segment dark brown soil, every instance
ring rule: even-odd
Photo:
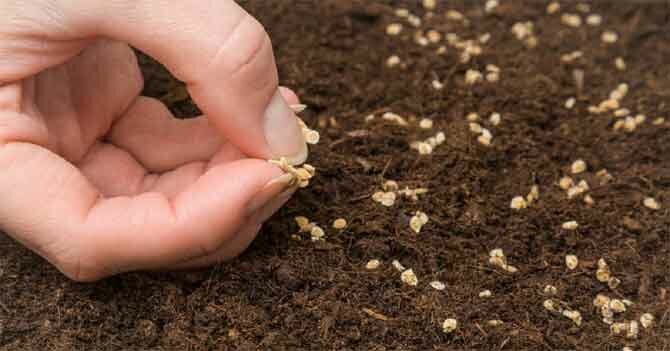
[[[275,43],[282,84],[294,88],[310,108],[303,117],[323,134],[321,143],[313,148],[310,162],[318,168],[318,177],[270,221],[247,253],[236,261],[198,272],[124,274],[91,285],[68,281],[44,261],[0,235],[0,350],[144,349],[171,350],[619,350],[626,344],[637,350],[670,350],[670,292],[670,249],[670,124],[652,125],[652,118],[670,115],[670,8],[661,2],[596,2],[591,8],[604,16],[603,26],[572,29],[560,24],[560,15],[546,16],[546,2],[502,0],[496,15],[483,16],[483,1],[448,2],[470,18],[469,28],[444,20],[444,2],[427,26],[468,38],[488,31],[493,35],[482,56],[462,65],[454,48],[444,56],[435,56],[435,46],[421,47],[413,43],[408,28],[399,38],[385,35],[386,24],[397,20],[392,9],[402,5],[421,15],[420,1],[253,0],[242,3],[265,24]],[[636,302],[620,319],[637,319],[642,312],[653,313],[657,323],[634,341],[612,335],[591,302],[598,292]],[[613,118],[588,114],[587,105],[600,103],[620,81],[632,87],[623,105],[649,117],[634,133],[612,132]],[[152,63],[143,59],[147,80],[146,94],[164,98],[179,115],[193,115],[197,110],[174,82]],[[556,183],[577,157],[586,160],[594,205],[589,207],[579,200],[569,201]],[[406,186],[431,189],[416,202],[400,201],[392,208],[383,207],[368,198],[388,178]],[[463,116],[474,111],[486,117],[494,110],[503,114],[502,124],[492,128],[494,140],[489,149],[478,144]],[[545,284],[556,285],[559,299],[582,313],[585,322],[578,328],[569,320],[543,309]],[[364,116],[389,110],[402,115],[433,118],[437,124],[431,132],[381,121],[364,122]],[[563,108],[566,99],[577,94],[571,71],[576,65],[561,64],[559,55],[578,49],[585,53],[576,66],[585,70],[585,85],[574,110]],[[292,217],[303,214],[322,225],[329,235],[324,243],[290,239],[297,229]],[[502,68],[500,83],[463,86],[463,75],[468,68],[483,68],[489,62]],[[533,19],[540,46],[529,51],[509,32],[513,23]],[[440,131],[446,132],[447,142],[430,155],[419,157],[407,144]],[[595,261],[603,256],[623,283],[613,291],[595,279]],[[520,272],[511,275],[487,265],[488,251],[500,246]],[[534,182],[540,186],[540,200],[524,211],[513,211],[508,207],[513,196],[526,194]],[[404,284],[390,262],[394,259],[415,270],[420,282],[416,288]],[[408,217],[420,208],[432,219],[419,235],[411,234]],[[621,35],[618,43],[604,47],[599,38],[603,29],[614,29]],[[408,63],[405,68],[387,69],[383,62],[394,53]],[[581,266],[573,272],[565,268],[564,255],[578,254]],[[329,228],[336,217],[345,217],[351,225],[340,234]],[[442,320],[454,317],[460,328],[448,335],[441,331]],[[663,207],[653,212],[640,204],[645,196],[654,196]],[[593,175],[604,167],[615,177],[602,186]],[[625,57],[628,68],[622,73],[613,66],[614,56]],[[581,227],[572,232],[559,229],[566,220],[577,220]],[[366,261],[374,258],[384,262],[377,271],[365,270]],[[434,291],[427,283],[436,279],[446,282],[446,291]],[[435,78],[445,81],[445,90],[435,91],[429,83]],[[484,288],[495,294],[489,300],[477,297]],[[575,3],[563,2],[563,11],[576,12]],[[489,319],[502,319],[504,326],[487,326]]]

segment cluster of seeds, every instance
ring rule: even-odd
[[[581,314],[579,311],[570,309],[568,308],[564,308],[560,302],[554,299],[548,299],[543,302],[543,307],[549,311],[560,314],[565,317],[573,321],[574,325],[581,326],[583,319]]]
[[[308,187],[310,179],[314,177],[316,171],[314,167],[308,164],[304,164],[300,167],[295,167],[289,163],[285,157],[283,157],[278,160],[270,160],[269,162],[276,165],[285,172],[289,174],[293,175],[293,179],[296,185],[297,185],[301,188]]]
[[[593,105],[588,107],[589,113],[594,114],[601,114],[610,111],[615,111],[620,109],[621,101],[627,94],[629,90],[629,87],[627,83],[620,83],[615,89],[611,91],[608,98],[602,101],[596,106]]]
[[[519,270],[517,268],[507,263],[507,259],[502,249],[498,248],[490,251],[489,254],[489,263],[494,266],[498,267],[510,273],[515,273]]]
[[[524,22],[518,22],[513,25],[511,30],[517,39],[521,41],[529,48],[533,48],[537,46],[538,40],[534,33],[534,23],[530,21]]]
[[[533,185],[530,191],[525,198],[522,196],[516,196],[511,200],[510,204],[510,208],[517,210],[524,209],[530,206],[534,202],[539,199],[539,185]]]
[[[609,266],[606,261],[601,257],[597,262],[596,278],[599,282],[607,283],[610,289],[616,289],[620,285],[621,281],[617,278],[612,275]]]
[[[427,155],[432,153],[436,147],[443,144],[446,140],[446,136],[443,132],[439,132],[434,135],[422,141],[415,141],[410,143],[410,148],[418,151],[420,155]]]
[[[372,199],[386,207],[390,207],[394,205],[398,195],[402,196],[413,201],[417,201],[420,195],[426,194],[429,190],[426,188],[419,188],[411,189],[408,187],[401,189],[396,181],[388,180],[382,186],[382,191],[377,191],[372,195]]]

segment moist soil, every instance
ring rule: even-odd
[[[595,2],[590,10],[603,16],[602,26],[571,28],[560,23],[561,12],[579,13],[575,3],[564,2],[560,13],[547,16],[545,1],[502,1],[495,14],[485,15],[482,1],[449,1],[449,8],[463,12],[471,25],[445,20],[446,1],[440,2],[435,16],[422,26],[470,38],[491,32],[482,54],[466,64],[459,63],[459,51],[449,46],[445,55],[436,55],[437,44],[415,45],[409,24],[397,38],[385,34],[387,24],[398,21],[393,9],[404,6],[421,17],[425,12],[418,1],[252,1],[241,3],[265,25],[273,40],[282,84],[293,88],[310,108],[301,116],[322,134],[321,142],[312,148],[309,162],[317,168],[318,176],[266,224],[258,238],[240,259],[198,272],[130,273],[87,284],[71,282],[41,259],[4,236],[0,236],[0,350],[620,350],[628,344],[635,350],[670,350],[670,124],[652,125],[655,117],[670,117],[670,6],[661,2]],[[635,302],[617,320],[636,319],[645,311],[657,319],[634,340],[612,335],[591,300],[599,293]],[[162,98],[179,117],[198,114],[182,86],[153,61],[142,56],[147,95]],[[633,132],[613,131],[613,116],[588,114],[587,106],[599,104],[622,81],[631,87],[622,105],[649,118]],[[574,179],[587,179],[594,204],[589,206],[579,199],[569,201],[556,182],[569,173],[572,161],[584,159],[589,169]],[[369,198],[389,178],[411,188],[426,187],[430,191],[415,202],[400,198],[393,207],[384,207]],[[494,134],[491,147],[480,146],[464,118],[471,111],[487,117],[495,110],[503,115],[498,127],[482,122]],[[543,308],[546,284],[557,286],[555,299],[583,314],[582,326]],[[324,242],[291,239],[299,231],[293,219],[302,214],[327,229]],[[484,69],[487,63],[501,67],[500,82],[467,86],[462,81],[467,68]],[[518,21],[534,21],[538,47],[529,50],[509,30]],[[420,156],[408,143],[434,135],[443,130],[447,140],[430,155]],[[621,283],[614,291],[595,279],[596,260],[604,257]],[[513,275],[487,264],[489,250],[501,247],[519,271]],[[527,194],[533,184],[539,185],[540,199],[522,211],[509,209],[512,197]],[[413,269],[420,281],[416,288],[403,283],[391,260]],[[431,217],[419,235],[410,231],[409,219],[417,209]],[[391,110],[411,120],[406,128],[378,117]],[[604,46],[599,35],[607,28],[619,33],[619,42]],[[560,55],[581,49],[585,56],[570,65],[561,62]],[[460,327],[447,335],[441,328],[444,318],[457,318]],[[653,196],[663,206],[655,212],[641,205],[644,197]],[[563,261],[567,253],[580,257],[578,269],[568,270]],[[572,72],[576,67],[585,71],[583,89],[577,88]],[[420,129],[414,118],[432,118],[435,124],[432,130]],[[345,217],[350,225],[340,232],[330,227],[337,217]],[[395,53],[404,63],[390,70],[384,62]],[[561,230],[561,223],[572,219],[580,223],[576,231]],[[619,72],[613,64],[616,56],[624,57],[627,69]],[[606,168],[613,178],[607,183],[594,174]],[[383,263],[376,271],[364,268],[371,258]],[[434,279],[447,284],[441,292],[428,285]],[[478,293],[486,288],[494,292],[491,298],[479,298]],[[573,110],[563,104],[571,96],[578,98]],[[445,84],[441,91],[430,86],[436,78]],[[494,328],[486,323],[495,318],[505,323]],[[365,116],[375,113],[377,118],[366,123]]]

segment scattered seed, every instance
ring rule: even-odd
[[[615,43],[618,39],[618,35],[615,31],[607,30],[602,33],[601,38],[602,42],[609,44]]]
[[[626,69],[626,64],[623,58],[621,57],[617,57],[615,60],[615,66],[618,70],[623,71]]]
[[[475,122],[479,120],[479,115],[476,113],[472,112],[467,115],[466,118],[469,122]]]
[[[495,112],[491,114],[489,118],[489,122],[494,126],[498,126],[500,124],[501,120],[501,114],[496,112]]]
[[[421,211],[416,211],[415,215],[410,219],[410,226],[413,231],[418,234],[421,230],[422,228],[429,220],[428,216],[423,212]]]
[[[561,178],[559,182],[559,187],[564,190],[567,190],[571,188],[574,184],[573,179],[567,176],[565,176]]]
[[[608,282],[611,277],[610,269],[608,265],[604,259],[600,258],[597,263],[598,269],[597,267],[596,276],[597,280],[601,282]]]
[[[403,28],[402,24],[398,23],[392,23],[387,26],[386,31],[387,35],[394,36],[395,36],[401,33],[403,29]]]
[[[510,208],[517,210],[524,209],[528,207],[528,205],[526,201],[523,196],[517,196],[512,199],[510,204]]]
[[[433,281],[428,284],[433,288],[433,289],[441,291],[446,289],[446,285],[442,282],[438,281]]]
[[[654,120],[652,123],[654,125],[661,125],[665,123],[665,118],[661,117],[655,119]]]
[[[436,0],[423,0],[423,2],[422,3],[424,8],[428,10],[432,10],[435,9],[436,5]]]
[[[407,269],[401,273],[401,280],[405,283],[411,286],[417,286],[418,284],[418,279],[412,269]]]
[[[442,83],[438,80],[433,80],[431,84],[432,84],[432,87],[436,90],[442,90],[444,88],[444,84]]]
[[[411,14],[409,14],[407,18],[407,22],[414,27],[420,27],[422,23],[421,18],[418,17],[418,16]]]
[[[655,199],[651,197],[648,197],[643,200],[643,205],[648,208],[654,210],[658,210],[660,209],[660,205]]]
[[[530,20],[526,22],[518,22],[513,25],[511,30],[518,40],[523,41],[527,47],[532,48],[537,45],[537,39],[534,34],[534,24]]]
[[[473,122],[469,123],[470,132],[477,134],[481,134],[482,132],[482,128],[480,124],[478,123]]]
[[[556,2],[552,2],[547,6],[546,10],[547,14],[553,14],[557,13],[560,9],[560,3]]]
[[[548,299],[543,302],[543,307],[548,310],[554,312],[559,312],[561,311],[561,307],[554,301],[552,299]]]
[[[399,8],[395,10],[395,14],[397,17],[404,18],[408,17],[410,13],[408,9],[403,8]]]
[[[565,230],[575,230],[578,228],[579,224],[575,221],[567,221],[562,224],[562,228]]]
[[[546,285],[543,290],[544,293],[547,294],[552,295],[556,295],[557,293],[557,289],[555,286],[551,285]]]
[[[588,194],[584,196],[583,201],[588,205],[593,205],[595,202],[591,195],[588,195]]]
[[[324,239],[325,235],[325,234],[324,230],[320,227],[315,225],[315,226],[312,227],[310,231],[311,237],[313,241],[319,241]]]
[[[621,281],[621,280],[615,277],[610,277],[607,282],[609,288],[613,290],[615,289],[620,285]]]
[[[586,23],[591,26],[599,26],[602,22],[602,16],[598,14],[592,14],[586,17]]]
[[[566,13],[561,16],[561,22],[567,26],[575,28],[580,27],[582,23],[582,20],[580,16],[581,15],[575,14]]]
[[[582,57],[583,57],[583,52],[578,50],[565,54],[561,55],[561,61],[565,63],[570,63]]]
[[[449,318],[445,319],[442,325],[442,329],[444,333],[450,333],[457,329],[458,325],[457,319]]]
[[[294,219],[299,228],[301,232],[308,232],[312,229],[312,225],[309,220],[309,219],[303,216],[296,216]]]
[[[426,35],[430,43],[437,43],[441,41],[442,36],[438,31],[434,30],[429,30]]]
[[[576,9],[581,12],[584,13],[589,13],[591,9],[589,4],[585,3],[579,3],[576,5]]]
[[[480,298],[488,298],[492,296],[492,292],[489,290],[484,290],[480,292],[479,295]]]
[[[621,300],[617,299],[613,299],[609,302],[608,306],[613,312],[618,313],[622,313],[626,311],[626,306]]]
[[[648,313],[645,313],[641,315],[639,320],[642,327],[646,329],[651,327],[652,326],[654,321],[654,317],[652,314]]]
[[[386,66],[390,68],[392,68],[400,64],[401,60],[400,59],[397,55],[391,55],[386,61]]]
[[[397,260],[393,260],[392,262],[392,266],[397,270],[400,272],[403,272],[407,269]]]
[[[585,171],[587,167],[585,161],[581,160],[583,159],[579,159],[575,161],[574,161],[571,166],[571,170],[572,174],[577,174],[581,173]]]
[[[446,13],[446,18],[450,20],[457,21],[462,21],[466,18],[465,17],[461,12],[454,10],[448,10]]]
[[[368,261],[366,265],[366,269],[370,270],[374,270],[378,268],[381,264],[379,260],[375,259],[371,259],[373,260]]]
[[[479,143],[485,146],[489,146],[491,143],[492,139],[492,135],[488,129],[484,128],[482,128],[481,134],[477,139]]]
[[[477,70],[473,69],[468,69],[466,72],[465,79],[465,83],[468,85],[473,85],[483,80],[483,76],[481,72]]]
[[[482,44],[486,44],[490,39],[491,38],[491,34],[487,32],[483,34],[478,37],[478,41]]]
[[[335,220],[334,219],[333,225],[332,225],[334,229],[336,229],[340,230],[346,228],[347,224],[347,221],[343,218],[339,218]]]
[[[579,261],[578,262],[578,257],[575,255],[566,255],[565,260],[566,266],[571,270],[573,270],[577,268]]]
[[[489,0],[485,3],[485,7],[484,8],[486,13],[490,13],[494,11],[498,6],[499,4],[498,0]]]
[[[395,113],[391,112],[387,112],[382,115],[382,119],[389,121],[394,122],[401,126],[407,126],[408,124],[406,120],[401,116]]]
[[[574,106],[576,102],[576,99],[573,97],[571,97],[567,99],[565,103],[565,108],[568,109],[572,109]]]
[[[580,312],[575,310],[567,310],[567,309],[562,312],[563,316],[564,316],[572,320],[575,324],[575,325],[580,326],[583,320]]]

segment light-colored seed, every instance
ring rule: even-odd
[[[564,25],[575,28],[580,27],[582,23],[581,15],[575,14],[566,13],[561,16],[561,20]]]
[[[583,57],[583,52],[578,50],[565,54],[561,55],[561,61],[565,63],[570,63],[582,57]]]
[[[586,162],[581,159],[577,159],[579,160],[574,161],[571,166],[571,170],[572,174],[577,174],[581,173],[585,171],[587,167]]]
[[[480,124],[478,123],[473,122],[469,123],[469,128],[471,132],[477,134],[481,134],[482,132],[482,128]]]
[[[611,299],[605,295],[601,294],[596,294],[598,295],[594,298],[593,303],[594,306],[600,308],[604,306],[609,306]]]
[[[624,117],[630,115],[630,110],[626,108],[621,108],[614,111],[614,115],[617,117]]]
[[[610,277],[607,282],[609,288],[613,290],[615,289],[620,285],[621,281],[621,280],[615,277]]]
[[[559,181],[559,187],[564,190],[567,190],[571,188],[574,184],[573,179],[567,176],[563,176]]]
[[[403,28],[402,24],[398,23],[392,23],[387,26],[386,31],[387,35],[394,36],[395,36],[401,33],[403,29]]]
[[[433,80],[431,83],[433,88],[436,90],[442,90],[444,88],[444,84],[438,80]]]
[[[458,325],[457,319],[449,318],[445,319],[442,325],[442,328],[443,332],[448,334],[452,332],[457,329]]]
[[[303,104],[293,104],[289,106],[295,113],[300,113],[307,109],[307,105]]]
[[[586,23],[591,26],[599,26],[602,22],[602,16],[598,14],[592,14],[586,17]]]
[[[622,351],[633,351],[633,350],[632,348],[628,346],[624,346],[622,349]]]
[[[589,4],[585,3],[579,3],[576,5],[576,9],[581,12],[584,13],[589,13],[591,9]]]
[[[602,42],[606,43],[607,44],[611,44],[617,42],[618,38],[618,34],[616,32],[609,30],[607,30],[602,33],[601,38]]]
[[[395,14],[397,17],[404,18],[408,17],[410,13],[408,9],[403,8],[399,8],[395,10]]]
[[[497,248],[490,251],[489,254],[490,257],[495,257],[504,258],[505,256],[503,249],[499,248]]]
[[[626,335],[627,338],[631,339],[635,339],[638,337],[639,331],[639,325],[637,321],[631,321],[628,328]]]
[[[446,285],[443,282],[439,281],[431,281],[429,284],[432,288],[436,290],[441,291],[446,289]]]
[[[397,191],[399,188],[399,186],[397,182],[393,180],[387,180],[382,186],[383,190],[388,192]]]
[[[445,142],[446,140],[446,135],[442,132],[438,132],[435,136],[436,143],[439,145]]]
[[[397,260],[393,260],[392,262],[392,266],[397,270],[400,272],[403,272],[407,269]]]
[[[490,116],[489,118],[489,122],[494,126],[498,126],[500,124],[501,120],[501,114],[497,112],[493,112]]]
[[[591,195],[588,195],[588,194],[584,196],[583,201],[588,205],[593,205],[595,202]]]
[[[418,279],[412,269],[407,269],[401,273],[401,280],[406,284],[412,286],[417,286],[418,284]]]
[[[643,201],[643,205],[648,208],[654,210],[659,210],[661,206],[660,205],[654,198],[650,197],[646,197]]]
[[[465,17],[461,12],[454,10],[448,10],[446,13],[446,18],[450,20],[457,21],[462,21],[466,18]]]
[[[646,115],[642,114],[637,114],[634,118],[635,123],[638,125],[643,124],[646,120]]]
[[[478,37],[478,41],[482,44],[484,44],[488,43],[491,37],[491,34],[487,32],[483,34]]]
[[[626,69],[626,64],[623,58],[621,57],[617,57],[615,60],[615,66],[618,70],[623,71]]]
[[[311,237],[313,241],[323,240],[324,236],[325,238],[325,233],[323,229],[321,227],[317,226],[313,226],[310,231]]]
[[[562,224],[562,228],[565,230],[575,230],[578,228],[579,224],[575,221],[567,221]]]
[[[494,11],[498,6],[499,5],[499,1],[497,0],[488,0],[487,2],[486,0],[485,6],[484,8],[486,13],[490,13]]]
[[[306,232],[311,230],[311,227],[309,219],[303,216],[296,216],[294,219],[299,228],[301,232]]]
[[[320,139],[320,135],[317,131],[313,130],[309,130],[304,133],[305,141],[309,144],[316,144],[318,143]]]
[[[420,211],[416,211],[415,215],[411,217],[410,222],[410,227],[414,232],[418,234],[421,230],[424,225],[428,222],[428,217],[425,213]]]
[[[573,97],[571,97],[567,99],[565,103],[565,108],[568,109],[572,109],[574,106],[576,102],[576,99]]]
[[[401,126],[407,126],[408,122],[401,116],[395,113],[391,112],[387,112],[382,115],[382,119],[389,121],[394,122]]]
[[[391,55],[386,61],[386,66],[390,68],[394,67],[400,64],[401,62],[400,58],[396,55]]]
[[[623,121],[623,127],[626,132],[632,132],[636,129],[638,124],[636,122],[634,118],[629,116],[630,117],[626,117]]]
[[[488,320],[487,323],[490,326],[494,327],[499,326],[504,324],[505,323],[501,320],[496,319],[494,320]]]
[[[579,261],[577,256],[572,254],[570,255],[566,255],[565,260],[566,266],[571,270],[573,270],[577,268]]]
[[[417,28],[421,26],[422,22],[421,18],[413,14],[409,14],[407,18],[407,22],[414,27],[418,27]]]
[[[486,80],[489,82],[494,83],[499,81],[500,79],[500,74],[497,72],[488,72],[486,75]]]
[[[333,225],[332,225],[334,229],[338,229],[339,230],[343,229],[347,227],[347,221],[343,218],[339,218],[335,220],[334,219]]]
[[[565,310],[562,312],[563,316],[564,316],[572,320],[575,325],[580,326],[583,320],[580,312],[575,310]]]
[[[376,259],[371,259],[373,260],[368,261],[366,265],[366,269],[370,270],[374,270],[378,268],[381,264],[381,262],[380,261]]]
[[[550,295],[556,295],[557,293],[557,289],[555,286],[551,285],[546,285],[543,290],[544,293]]]
[[[433,126],[433,121],[432,119],[424,118],[420,120],[419,124],[420,128],[425,129],[431,129]]]
[[[468,69],[466,72],[465,77],[465,83],[468,85],[473,85],[483,80],[483,76],[481,72],[477,70],[472,69]]]
[[[426,35],[430,43],[435,43],[433,44],[440,42],[442,36],[438,31],[434,30],[429,30]]]
[[[479,115],[477,113],[473,112],[471,113],[469,113],[466,117],[467,121],[471,122],[475,122],[479,120]]]
[[[424,8],[428,10],[434,10],[436,6],[437,1],[435,0],[423,0],[422,3]]]
[[[480,292],[479,295],[480,298],[488,298],[492,296],[492,292],[489,290],[484,290]]]
[[[622,313],[626,311],[626,306],[621,300],[617,299],[613,299],[609,302],[608,306],[613,312],[618,313]]]
[[[510,208],[513,209],[517,210],[524,209],[528,207],[528,205],[524,197],[520,196],[516,196],[511,200],[510,204]]]
[[[556,2],[550,2],[552,3],[548,4],[546,10],[547,14],[553,14],[557,13],[560,9],[560,3]]]
[[[661,117],[657,117],[659,118],[654,119],[652,123],[652,124],[657,126],[665,123],[665,118]]]
[[[651,327],[653,325],[654,319],[655,319],[653,315],[649,313],[645,313],[641,315],[639,320],[642,327],[646,329]]]
[[[560,312],[561,310],[560,306],[554,301],[551,299],[546,299],[548,300],[544,300],[543,305],[544,308],[550,311],[555,312]]]

